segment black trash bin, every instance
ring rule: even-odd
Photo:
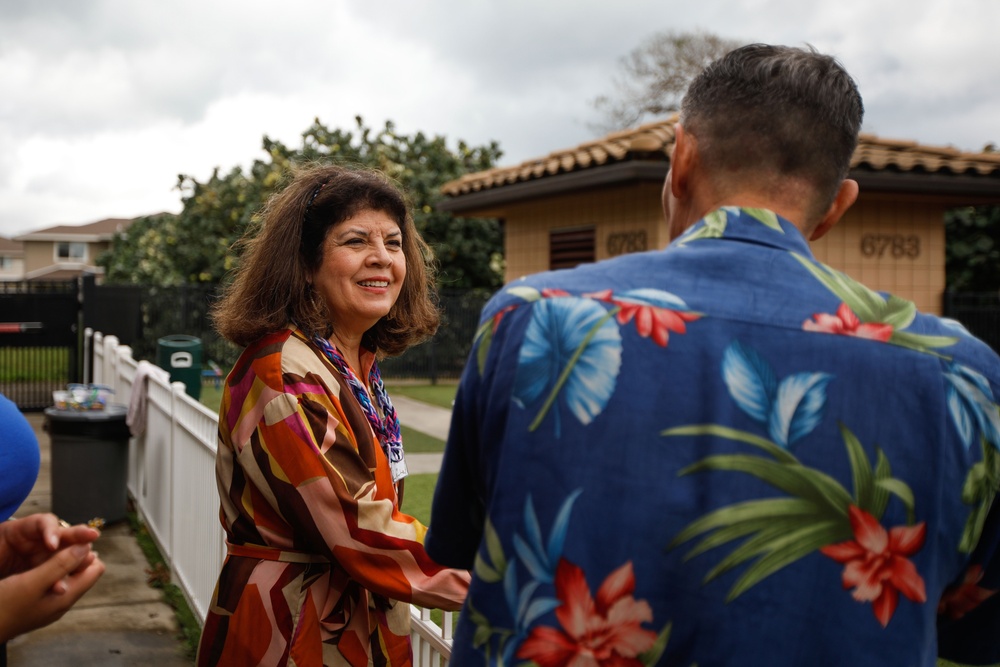
[[[185,384],[186,393],[196,400],[200,399],[202,366],[202,343],[200,339],[194,336],[186,335],[169,335],[157,339],[157,366],[166,370],[170,373],[171,382],[179,381]]]
[[[125,519],[127,515],[127,464],[130,433],[126,422],[127,406],[112,404],[101,410],[69,410],[52,407],[45,409],[45,428],[51,440],[51,506],[54,514],[73,524],[83,523],[99,517],[108,524]]]

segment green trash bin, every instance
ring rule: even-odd
[[[50,436],[51,507],[54,513],[72,524],[83,523],[99,517],[109,524],[126,519],[127,513],[127,467],[130,433],[127,423],[127,406],[112,403],[101,410],[73,410],[50,407],[45,410],[45,429]]]
[[[181,382],[185,384],[186,393],[196,400],[200,399],[202,367],[202,343],[200,339],[194,336],[186,335],[169,335],[157,339],[157,366],[166,370],[170,373],[171,382]]]

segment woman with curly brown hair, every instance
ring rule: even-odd
[[[428,249],[417,232],[400,189],[379,172],[324,165],[301,172],[266,204],[259,233],[248,236],[238,270],[213,312],[216,328],[224,337],[246,348],[226,380],[219,418],[220,433],[216,467],[228,552],[199,644],[199,665],[410,665],[408,602],[452,611],[462,606],[469,580],[468,572],[441,568],[428,558],[422,546],[425,527],[399,510],[405,465],[397,418],[378,371],[376,358],[397,354],[434,333],[439,317],[432,299]]]

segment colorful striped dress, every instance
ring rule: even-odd
[[[245,350],[228,377],[220,409],[220,427],[216,471],[229,552],[220,574],[199,647],[198,665],[212,665],[409,665],[411,661],[408,603],[449,610],[461,608],[469,581],[468,572],[441,568],[429,559],[422,545],[426,528],[415,519],[400,512],[387,460],[361,408],[344,379],[302,332],[291,328],[266,337]],[[363,351],[364,378],[374,361],[374,354]]]

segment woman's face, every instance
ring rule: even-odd
[[[402,234],[399,225],[383,211],[365,210],[331,228],[323,242],[322,261],[317,271],[311,276],[314,287],[326,303],[332,315],[334,328],[338,333],[360,336],[388,313],[398,297],[406,274],[406,263],[403,251]]]

